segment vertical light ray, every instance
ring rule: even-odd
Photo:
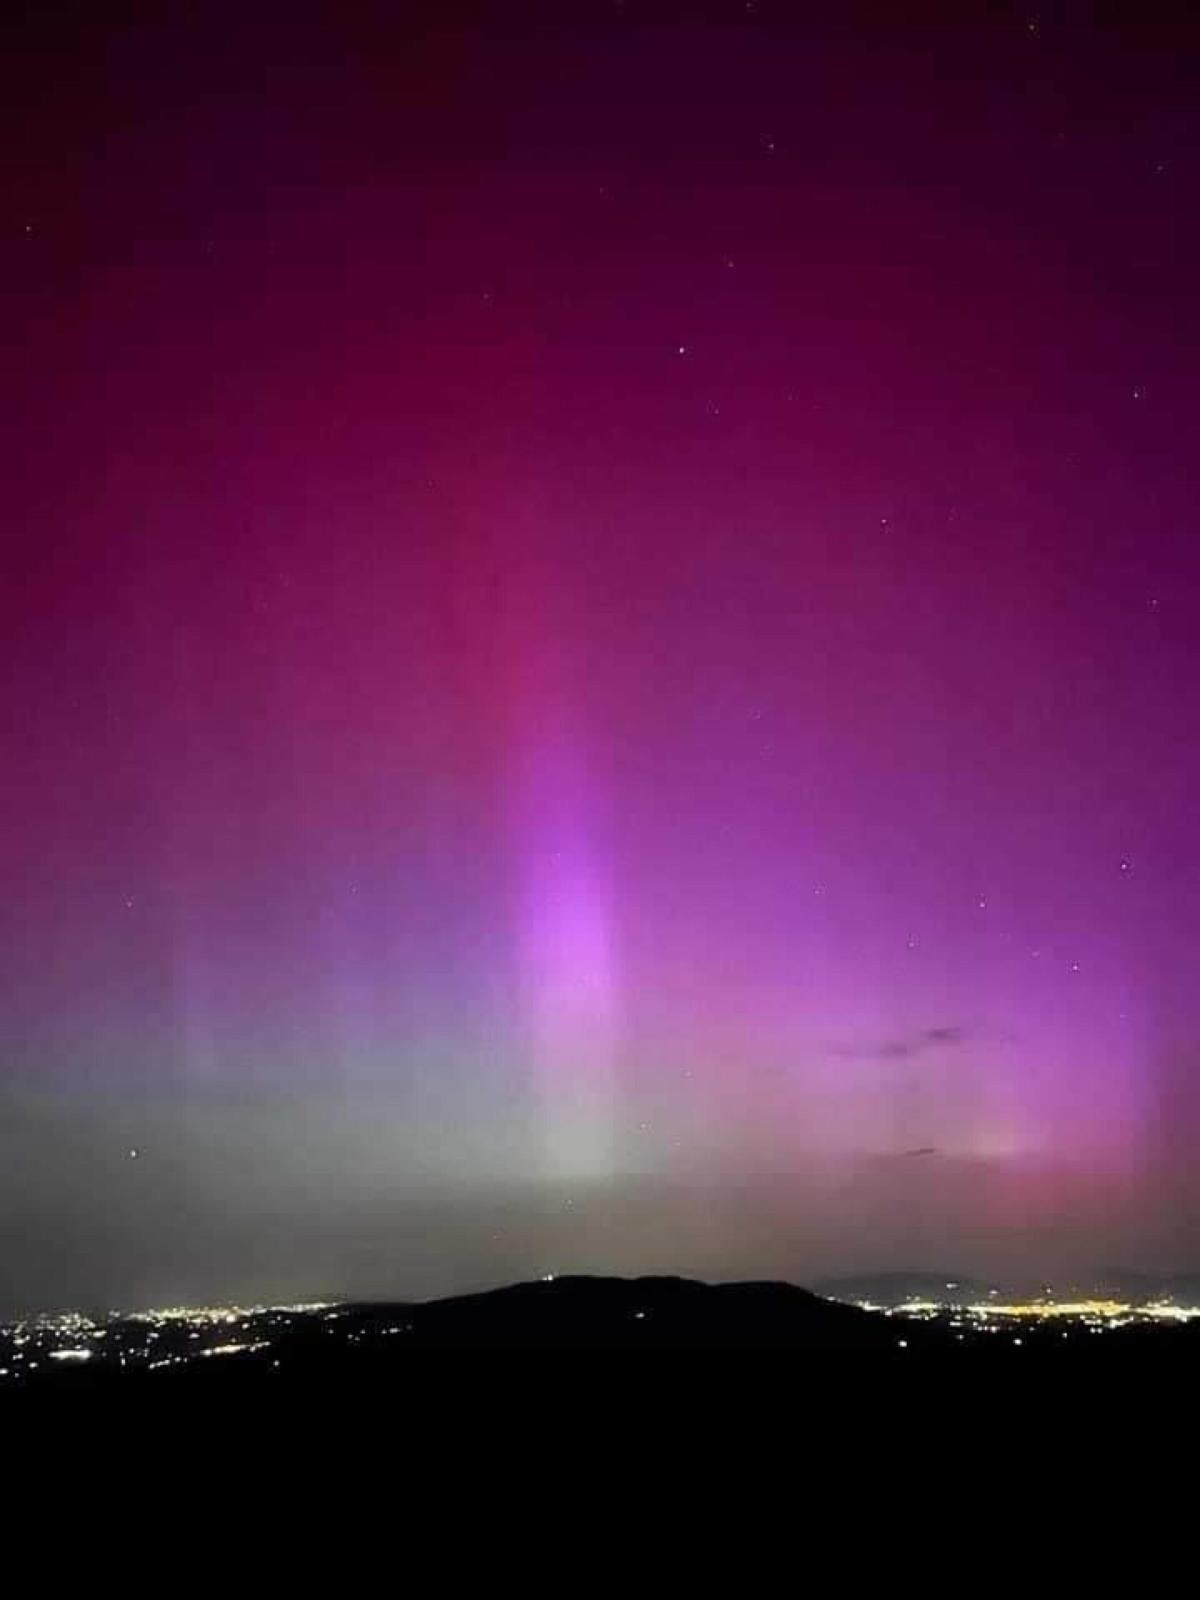
[[[529,1046],[543,1156],[548,1174],[562,1177],[607,1175],[615,1163],[617,1001],[609,894],[588,823],[585,790],[578,763],[560,725],[551,724],[535,734],[535,748],[527,752],[521,779],[522,865],[520,952],[523,1019]]]
[[[560,1179],[607,1176],[616,1170],[619,1098],[617,1067],[620,986],[613,932],[612,897],[600,823],[600,793],[588,760],[583,681],[567,645],[573,635],[571,598],[563,577],[561,548],[548,559],[537,529],[529,529],[518,514],[508,526],[512,538],[505,600],[494,620],[503,666],[510,816],[514,853],[518,1029],[527,1058],[543,1173]]]

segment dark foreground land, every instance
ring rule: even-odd
[[[0,1329],[0,1407],[9,1401],[106,1395],[140,1401],[162,1396],[319,1391],[364,1386],[383,1392],[418,1382],[424,1357],[433,1352],[597,1352],[634,1350],[684,1353],[766,1351],[886,1362],[891,1367],[937,1364],[961,1369],[1000,1365],[1158,1367],[1165,1360],[1200,1361],[1200,1323],[1159,1323],[1136,1315],[1104,1325],[1084,1316],[986,1322],[946,1307],[919,1317],[843,1304],[782,1283],[707,1284],[670,1278],[616,1279],[565,1277],[428,1303],[176,1310],[103,1318],[67,1317],[38,1319]]]

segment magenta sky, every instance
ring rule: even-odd
[[[0,954],[6,1297],[14,1301],[269,1288],[422,1291],[557,1266],[746,1271],[1056,1259],[1195,1265],[1198,1197],[1185,1157],[1200,1136],[1197,815],[1200,606],[1196,465],[1197,59],[1194,33],[1090,26],[1083,11],[791,26],[786,6],[681,8],[658,26],[632,1],[565,30],[495,7],[489,26],[409,28],[315,9],[281,26],[30,24],[5,99],[10,394],[3,619]]]

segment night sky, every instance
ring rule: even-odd
[[[0,606],[0,1308],[316,1294],[428,1294],[569,1269],[807,1278],[868,1267],[1033,1272],[1200,1266],[1200,744],[1199,381],[1200,34],[1142,9],[1137,27],[1101,7],[644,6],[639,3],[552,10],[309,7],[111,14],[94,5],[17,25],[4,81],[5,527]]]

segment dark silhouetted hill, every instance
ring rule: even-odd
[[[878,1316],[786,1284],[768,1282],[713,1285],[662,1276],[630,1280],[584,1277],[561,1277],[407,1308],[404,1313],[405,1342],[416,1347],[458,1348],[474,1346],[580,1348],[781,1347],[832,1350],[889,1350],[897,1348],[897,1326]],[[376,1307],[357,1314],[371,1322],[380,1314]]]

